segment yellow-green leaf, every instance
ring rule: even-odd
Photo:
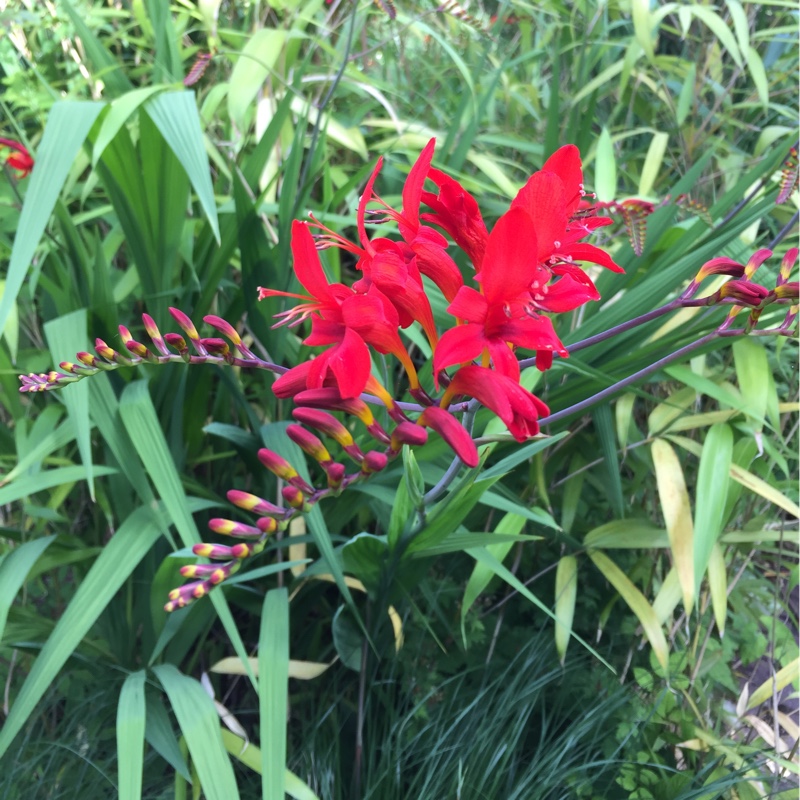
[[[564,556],[559,561],[556,572],[555,585],[555,614],[556,618],[555,631],[555,640],[557,651],[563,665],[571,634],[577,595],[577,559],[573,556]]]
[[[681,464],[675,452],[669,443],[658,438],[652,445],[652,456],[654,464],[661,507],[667,529],[674,564],[682,590],[684,604],[688,614],[692,611],[695,589],[694,544],[695,534],[692,519],[691,506]]]
[[[589,556],[604,576],[626,602],[641,624],[645,634],[661,667],[667,672],[669,668],[668,660],[669,648],[660,623],[653,608],[635,585],[615,563],[603,553],[594,550],[589,552]]]

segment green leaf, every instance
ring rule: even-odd
[[[35,661],[0,732],[0,758],[4,754],[64,665],[119,589],[159,537],[167,524],[166,514],[144,507],[133,512],[114,534],[81,583]]]
[[[57,536],[51,535],[26,542],[17,546],[0,561],[0,641],[1,643],[9,610],[16,595],[24,583],[29,573],[39,558]]]
[[[362,632],[346,606],[340,606],[334,616],[331,629],[336,652],[343,664],[350,669],[357,672],[361,671],[362,648],[365,640]]]
[[[760,431],[766,414],[770,387],[770,369],[765,349],[761,343],[749,337],[740,337],[734,341],[732,347],[738,383],[741,392],[749,409],[752,409],[756,429]]]
[[[589,550],[589,556],[604,576],[625,601],[641,623],[645,634],[661,667],[667,672],[669,666],[668,661],[669,648],[660,623],[653,608],[647,601],[645,597],[621,569],[605,554],[595,550]]]
[[[342,549],[342,561],[344,569],[360,580],[372,599],[376,599],[381,583],[381,578],[389,552],[386,538],[367,533],[360,533],[347,542]]]
[[[31,176],[16,231],[7,274],[5,289],[0,300],[0,337],[4,331],[38,245],[47,225],[67,176],[90,129],[104,107],[104,103],[61,101],[55,104],[50,111],[42,138],[36,154],[36,164]]]
[[[85,480],[88,472],[84,466],[72,466],[43,471],[31,476],[24,476],[13,483],[0,488],[0,506],[9,503],[56,486],[60,486]],[[94,476],[99,476],[115,474],[119,471],[111,467],[97,466],[94,470]]]
[[[200,536],[191,513],[188,502],[147,389],[146,381],[138,381],[128,385],[123,392],[119,409],[120,417],[141,460],[144,464],[185,547],[189,548],[200,542]],[[221,590],[211,591],[209,596],[237,655],[243,660],[247,658],[247,653],[225,597]],[[252,671],[249,675],[254,687],[258,686]]]
[[[182,674],[172,664],[156,665],[153,670],[166,692],[186,742],[206,800],[239,800],[239,794],[231,763],[221,737],[218,714],[212,700],[198,681]]]
[[[748,46],[744,52],[747,58],[747,62],[751,77],[755,86],[761,103],[765,111],[768,107],[769,103],[769,84],[764,64],[759,54],[754,47]]]
[[[657,439],[652,443],[651,452],[655,469],[659,497],[663,516],[666,523],[672,557],[682,590],[687,614],[692,610],[695,592],[695,533],[692,520],[691,506],[681,463],[671,445],[662,439]]]
[[[161,93],[145,104],[145,110],[183,167],[195,191],[218,243],[220,242],[220,235],[216,204],[200,119],[197,110],[194,92],[187,91]]]
[[[694,100],[696,96],[696,87],[695,89],[697,67],[694,62],[689,65],[688,70],[679,94],[676,106],[676,121],[678,125],[682,125],[685,121],[691,109]]]
[[[584,546],[603,549],[642,549],[665,548],[669,547],[669,542],[666,530],[657,528],[644,521],[635,519],[616,520],[593,529],[584,536]]]
[[[281,588],[267,592],[262,609],[258,656],[258,666],[260,679],[259,690],[259,703],[262,780],[262,800],[284,800],[284,777],[286,765],[286,729],[289,665],[289,603],[286,588]]]
[[[552,436],[548,436],[537,439],[520,447],[515,447],[511,454],[505,457],[481,474],[482,479],[489,479],[503,476],[519,465],[543,450],[555,444],[568,435],[568,430]]]
[[[650,4],[649,0],[631,0],[631,8],[634,33],[636,40],[650,61],[654,61],[653,35],[652,37],[653,23],[650,12]]]
[[[92,150],[92,164],[96,165],[106,148],[136,110],[155,95],[164,91],[166,87],[160,85],[145,87],[128,92],[113,101],[110,105],[107,112],[104,116],[97,135],[94,140]]]
[[[609,202],[615,199],[617,188],[616,163],[613,144],[608,128],[603,127],[596,144],[595,167],[595,180],[594,187],[597,199],[603,202]]]
[[[87,314],[84,308],[49,321],[43,327],[50,351],[56,364],[72,358],[74,354],[85,349],[87,340]],[[91,447],[91,430],[89,414],[89,381],[82,381],[70,387],[70,391],[64,392],[62,398],[74,427],[81,460],[85,468],[90,497],[94,502],[95,496]]]
[[[140,800],[142,792],[145,729],[146,725],[144,688],[146,674],[144,669],[127,675],[121,690],[118,704],[116,726],[119,780],[119,800]]]
[[[729,53],[739,68],[743,67],[742,55],[733,34],[728,26],[722,18],[710,7],[703,6],[699,4],[692,4],[691,9],[692,15],[704,23],[718,39],[720,43]]]
[[[556,572],[555,589],[555,614],[556,618],[555,633],[556,648],[563,666],[572,628],[577,596],[577,559],[573,556],[564,556],[559,560]]]
[[[622,492],[621,471],[616,445],[616,438],[610,405],[606,403],[593,409],[592,416],[594,427],[600,443],[600,447],[605,464],[605,477],[609,492],[608,499],[616,517],[625,517],[625,505]]]
[[[653,187],[661,169],[669,138],[668,133],[655,133],[652,138],[645,159],[642,169],[638,191],[639,196],[647,196],[652,194]]]
[[[256,96],[273,70],[283,50],[288,35],[286,31],[267,28],[262,28],[250,36],[235,64],[229,80],[230,85],[228,93],[228,111],[233,122],[239,130],[246,130],[248,126],[246,116],[251,111]]]
[[[723,517],[727,498],[733,454],[733,433],[730,427],[724,424],[716,424],[709,429],[703,447],[698,471],[695,514],[694,521],[694,552],[695,592],[699,587],[700,582],[708,566],[713,546],[717,541],[726,521]]]

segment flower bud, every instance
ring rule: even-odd
[[[306,512],[310,510],[310,506],[306,502],[305,494],[299,489],[292,485],[283,487],[281,491],[282,495],[289,506],[294,509],[298,509]]]
[[[330,454],[320,439],[299,425],[292,424],[286,427],[286,432],[290,439],[294,442],[307,454],[322,464],[333,461]]]
[[[277,476],[299,489],[312,494],[313,490],[308,484],[288,462],[276,453],[266,448],[263,448],[258,451],[258,457],[264,467]]]
[[[166,356],[170,355],[169,351],[165,344],[161,333],[154,320],[147,314],[143,314],[142,319],[144,326],[146,332],[156,347],[162,355]]]
[[[201,338],[198,343],[212,355],[225,357],[229,354],[230,350],[229,344],[221,338]]]
[[[744,277],[749,280],[764,261],[772,255],[772,251],[768,249],[764,248],[755,252],[748,261],[744,269]]]
[[[737,304],[751,306],[756,306],[769,294],[769,290],[764,287],[743,279],[741,280],[733,280],[728,282],[722,286],[718,293],[720,300],[731,300]]]
[[[337,462],[333,462],[325,467],[329,489],[337,490],[341,486],[347,470],[343,464]]]
[[[262,535],[269,535],[277,531],[279,527],[278,521],[273,517],[260,517],[256,523],[258,529]]]
[[[261,538],[262,531],[252,526],[230,520],[218,518],[209,519],[208,528],[218,534],[240,538]]]
[[[795,263],[798,257],[798,248],[790,248],[787,252],[782,260],[780,267],[780,272],[777,283],[780,286],[788,281]]]
[[[403,445],[420,446],[426,443],[428,436],[426,429],[419,425],[406,421],[399,423],[392,433],[390,447],[395,452],[399,452]]]
[[[286,516],[286,509],[281,508],[259,497],[249,493],[237,490],[229,490],[227,493],[228,500],[234,505],[247,511],[257,514],[270,516],[274,516],[280,518]]]
[[[363,460],[363,454],[355,443],[351,434],[336,418],[324,411],[306,408],[295,408],[292,413],[293,417],[302,423],[332,438],[353,458],[359,461]]]
[[[208,543],[199,543],[192,546],[192,551],[195,555],[216,560],[229,560],[235,557],[233,553],[233,548],[228,546]]]
[[[380,471],[384,469],[388,462],[388,458],[384,453],[377,451],[371,451],[366,453],[361,465],[361,470],[366,476]]]
[[[213,327],[228,338],[238,348],[242,343],[241,337],[231,324],[218,316],[210,315],[203,317],[203,321]]]

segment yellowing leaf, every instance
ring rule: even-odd
[[[563,666],[572,628],[577,594],[577,559],[573,556],[564,556],[559,561],[557,568],[555,582],[555,614],[556,618],[555,631],[555,641],[557,650]]]
[[[797,680],[800,672],[800,658],[797,658],[766,681],[753,691],[747,704],[747,708],[751,709],[770,699],[773,695],[773,692],[778,693],[792,682]]]
[[[323,674],[334,662],[329,663],[289,660],[289,677],[301,680],[311,680]],[[239,657],[227,657],[214,664],[208,671],[220,674],[237,675],[248,675],[247,669]],[[249,664],[256,676],[258,676],[258,660],[256,656],[248,659]]]
[[[662,511],[666,524],[673,560],[681,587],[686,610],[689,614],[693,606],[695,588],[694,555],[694,529],[690,502],[680,462],[673,448],[664,440],[658,439],[653,442],[651,451],[655,468],[658,490]]]

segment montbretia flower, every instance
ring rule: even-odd
[[[398,334],[399,321],[394,307],[375,285],[362,294],[340,283],[329,284],[321,265],[314,241],[307,224],[295,221],[292,227],[292,250],[296,276],[309,294],[303,295],[259,287],[259,300],[274,296],[295,297],[305,302],[277,315],[281,320],[278,324],[298,324],[310,316],[312,326],[311,333],[303,342],[310,346],[333,346],[312,360],[285,373],[275,384],[291,384],[299,373],[306,381],[299,386],[299,390],[322,388],[330,377],[344,398],[355,398],[364,391],[370,378],[371,366],[370,345],[381,353],[394,355],[404,366],[412,388],[419,386],[415,368]]]
[[[497,371],[518,382],[520,372],[519,365],[510,344],[537,351],[558,352],[566,357],[567,351],[556,335],[550,320],[527,309],[531,270],[530,251],[536,249],[537,238],[532,219],[523,209],[513,208],[498,220],[487,240],[480,276],[482,292],[463,286],[447,310],[465,323],[446,331],[440,340],[434,354],[434,378],[438,381],[439,372],[454,364],[469,362],[480,356],[484,367],[491,361]]]
[[[458,370],[442,398],[442,406],[448,404],[455,396],[466,395],[475,398],[483,405],[490,409],[504,422],[515,439],[522,441],[539,433],[538,419],[549,414],[549,409],[540,399],[525,389],[516,381],[495,371],[473,365],[469,365]]]
[[[19,172],[19,178],[25,178],[30,174],[34,166],[34,160],[25,146],[14,140],[0,137],[0,147],[5,147],[10,149],[14,152],[7,156],[5,161],[6,165]]]

